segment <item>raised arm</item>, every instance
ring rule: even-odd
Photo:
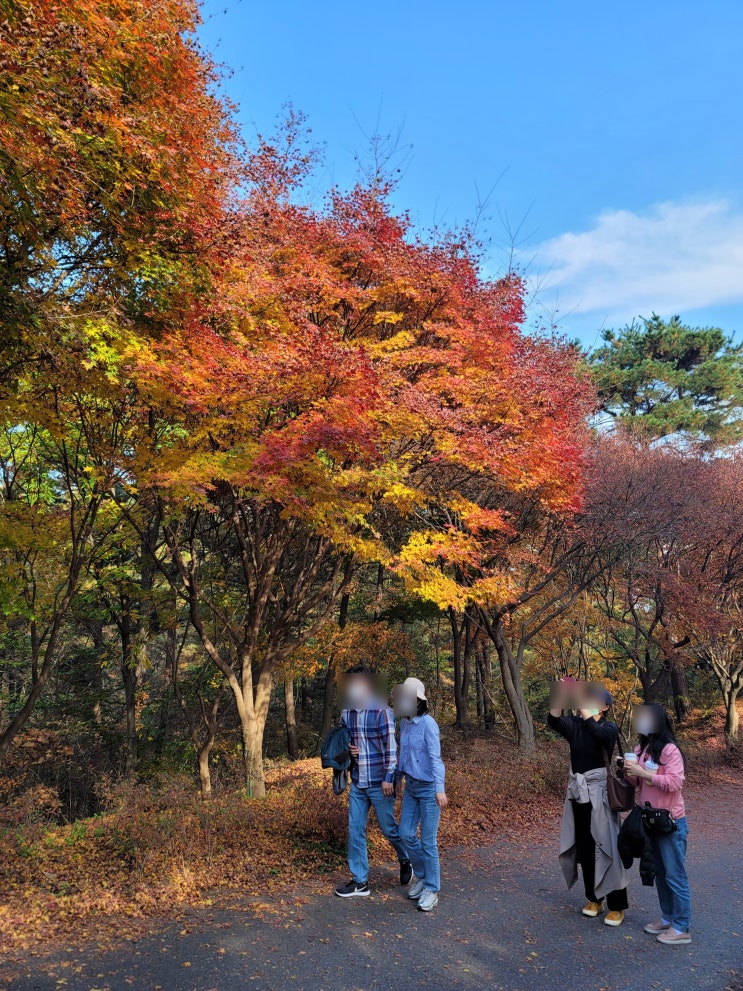
[[[562,710],[552,710],[551,708],[547,720],[547,724],[551,729],[559,734],[569,741],[573,740],[575,733],[575,721],[570,717],[566,717],[561,714]]]
[[[592,737],[600,743],[608,752],[611,756],[617,741],[618,735],[618,729],[614,723],[606,721],[601,722],[596,720],[591,714],[588,717],[583,719],[583,724]]]

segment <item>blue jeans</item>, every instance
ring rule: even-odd
[[[405,781],[405,790],[402,803],[400,826],[403,841],[407,849],[415,877],[422,881],[426,890],[436,892],[440,891],[440,868],[437,841],[437,834],[440,818],[440,811],[435,797],[436,789],[433,782],[419,780],[406,774]],[[420,840],[418,836],[418,826],[420,826]]]
[[[670,923],[675,930],[686,933],[690,930],[691,914],[691,904],[690,891],[685,864],[688,830],[688,824],[685,817],[677,820],[677,828],[675,832],[660,836],[650,836],[654,852],[656,875],[655,881],[663,920]]]
[[[394,815],[395,797],[383,795],[381,784],[363,788],[352,782],[350,787],[349,804],[349,838],[348,861],[351,874],[357,884],[367,884],[369,869],[367,839],[367,826],[369,811],[373,806],[382,833],[387,838],[394,848],[400,861],[408,861],[408,853],[401,839],[399,827]]]

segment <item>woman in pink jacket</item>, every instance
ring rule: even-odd
[[[685,865],[688,829],[682,790],[685,779],[685,761],[676,741],[670,721],[663,707],[654,703],[639,707],[635,712],[634,725],[640,741],[635,750],[638,756],[637,763],[624,762],[624,773],[635,778],[637,783],[636,804],[643,808],[648,801],[652,807],[668,809],[676,824],[676,830],[663,835],[649,833],[654,852],[656,875],[656,885],[662,915],[660,919],[645,926],[645,932],[656,936],[659,942],[668,945],[687,944],[691,942],[690,928],[691,914],[690,890]]]

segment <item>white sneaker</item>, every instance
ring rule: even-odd
[[[421,896],[424,890],[424,881],[419,879],[414,879],[407,892],[407,896],[411,899],[418,900]]]
[[[424,889],[418,902],[418,909],[425,912],[428,912],[435,908],[438,903],[438,893],[425,889]]]

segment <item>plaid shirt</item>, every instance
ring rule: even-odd
[[[397,760],[397,747],[395,737],[394,714],[388,706],[376,706],[372,703],[368,709],[344,709],[341,714],[341,723],[350,730],[352,744],[359,748],[359,756],[352,761],[351,780],[361,788],[371,787],[385,782],[394,783]]]

